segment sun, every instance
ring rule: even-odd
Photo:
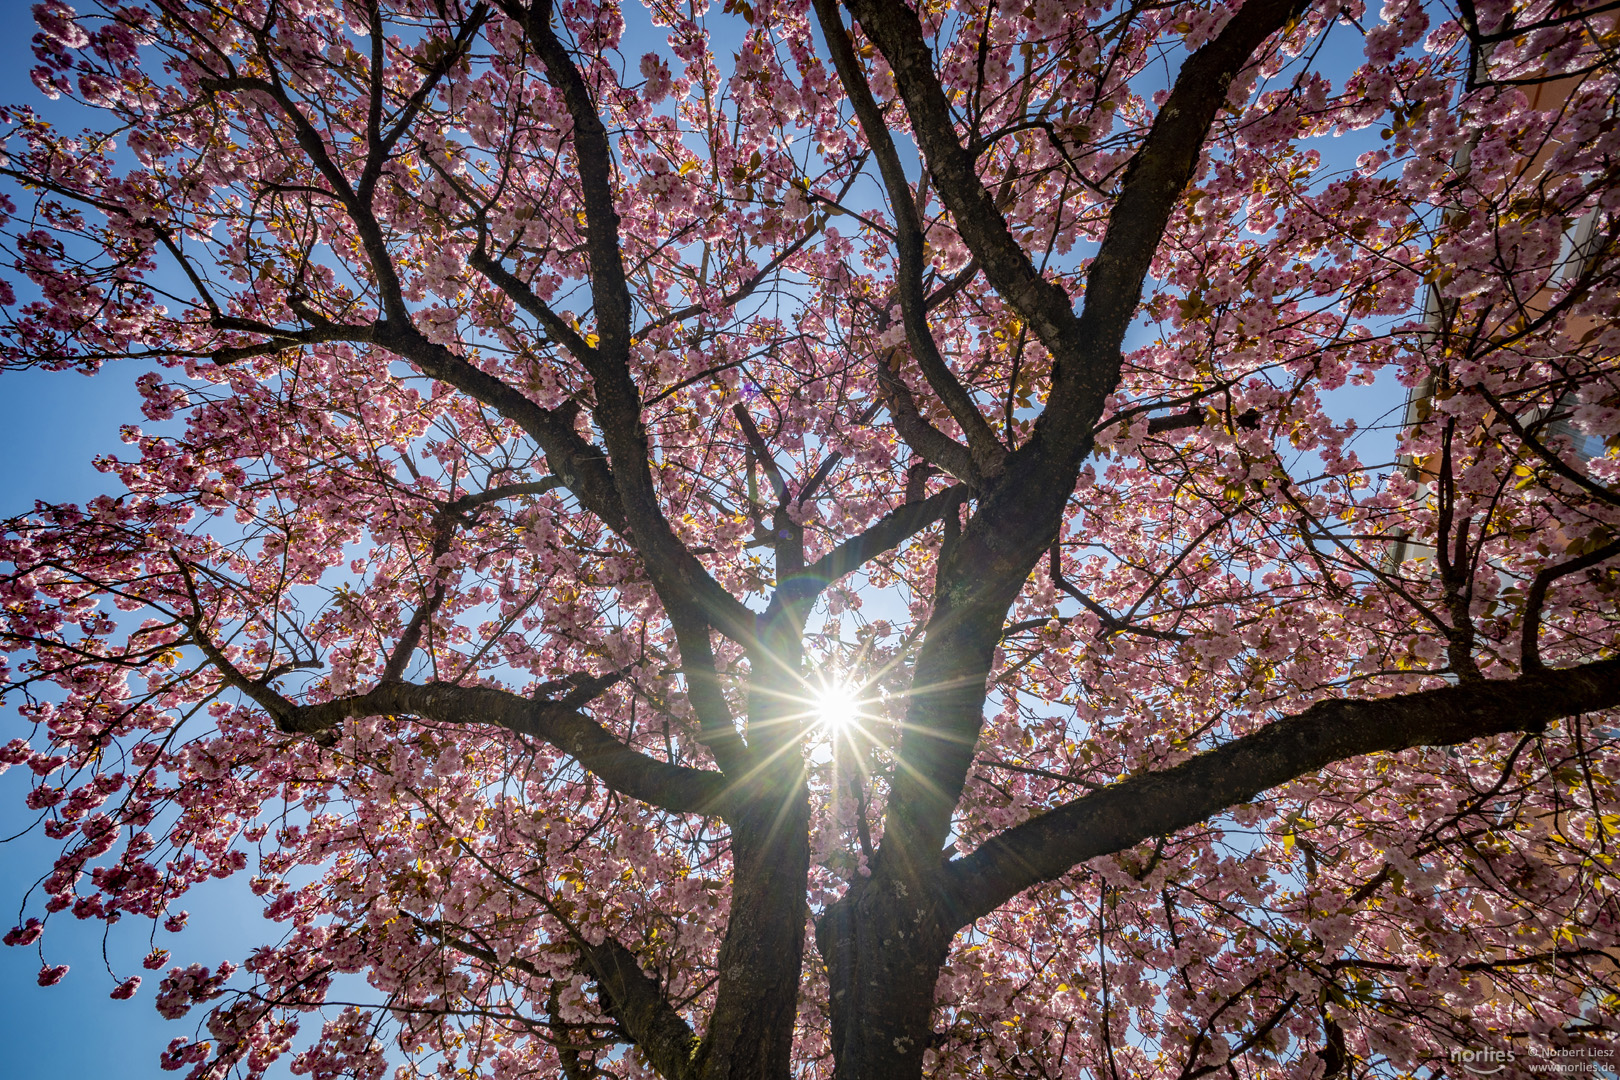
[[[814,694],[813,709],[816,723],[830,732],[838,732],[848,730],[857,723],[861,713],[861,702],[856,688],[842,682],[833,682],[825,685]]]

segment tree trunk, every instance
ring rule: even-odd
[[[908,881],[881,871],[853,887],[847,895],[825,912],[816,927],[817,947],[828,969],[831,1039],[837,1080],[917,1080],[922,1076],[923,1056],[931,1042],[935,986],[952,937],[937,905],[937,891],[914,878]]]
[[[807,792],[801,780],[773,801],[756,801],[747,818],[733,824],[732,847],[735,870],[728,930],[718,958],[723,983],[703,1041],[701,1071],[706,1080],[781,1080],[792,1075],[791,1058],[807,918],[806,890],[809,862],[809,809]]]
[[[749,706],[749,758],[745,772],[728,778],[741,811],[730,816],[733,879],[729,925],[719,953],[720,982],[702,1046],[700,1072],[705,1080],[785,1080],[792,1075],[792,1051],[808,914],[810,807],[799,737],[804,722],[799,625],[784,610],[761,622],[761,636],[774,661],[773,667],[756,662],[759,678],[751,688]]]

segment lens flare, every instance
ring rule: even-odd
[[[817,723],[830,732],[846,731],[856,724],[861,712],[861,704],[856,688],[840,682],[826,685],[815,696],[814,708]]]

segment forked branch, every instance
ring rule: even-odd
[[[1487,680],[1370,700],[1329,699],[1170,769],[1142,774],[1067,803],[990,839],[969,855],[945,866],[941,877],[956,926],[967,925],[1033,885],[1055,879],[1082,862],[1196,824],[1273,787],[1353,757],[1428,745],[1447,746],[1508,732],[1538,731],[1557,719],[1620,705],[1620,661],[1619,657],[1570,668],[1538,671],[1509,680]]]

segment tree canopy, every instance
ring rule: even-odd
[[[1617,5],[1599,0],[1232,0],[921,0],[688,0],[628,10],[609,0],[104,0],[87,9],[36,5],[39,103],[4,108],[4,365],[139,373],[145,419],[101,465],[113,489],[83,506],[39,503],[0,535],[8,736],[0,761],[34,771],[27,808],[63,851],[28,893],[8,944],[38,947],[49,985],[53,917],[150,924],[160,1013],[204,1018],[163,1060],[193,1077],[408,1075],[693,1080],[1433,1076],[1469,1053],[1523,1076],[1549,1055],[1612,1051],[1620,1002],[1620,657],[1620,149]],[[263,944],[208,966],[167,967],[189,888],[236,875],[264,900]],[[1379,385],[1395,411],[1348,417],[1342,387]],[[137,996],[138,973],[116,972],[113,997]]]

